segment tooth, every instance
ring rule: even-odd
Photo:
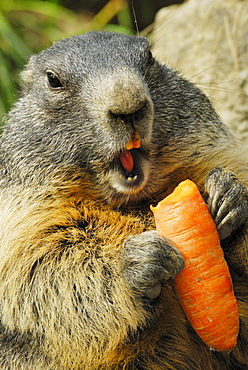
[[[139,148],[141,145],[141,141],[139,133],[136,131],[135,130],[132,136],[132,139],[128,142],[125,148],[128,150],[130,150],[134,148]]]
[[[133,176],[135,177],[129,177],[126,179],[130,182],[135,181],[137,179],[137,175]]]
[[[135,134],[133,142],[133,148],[139,148],[141,146],[140,137],[139,133],[136,131],[135,130]]]
[[[126,146],[125,148],[128,150],[129,150],[133,149],[134,145],[133,146],[133,142],[131,139]]]

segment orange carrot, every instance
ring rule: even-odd
[[[237,338],[239,330],[239,318],[237,301],[234,294],[229,268],[224,258],[224,254],[220,244],[219,236],[214,222],[206,205],[196,185],[189,179],[179,184],[171,195],[164,199],[155,207],[151,207],[154,214],[157,232],[172,241],[181,252],[185,260],[185,267],[175,279],[175,287],[183,309],[192,326],[201,339],[212,349],[219,351],[230,351],[237,343]]]

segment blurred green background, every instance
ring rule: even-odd
[[[38,52],[42,49],[50,46],[52,42],[65,37],[86,32],[93,29],[100,29],[118,31],[133,34],[137,34],[133,11],[134,8],[139,31],[144,34],[149,34],[155,14],[162,7],[183,2],[183,0],[132,0],[81,0],[0,0],[0,81],[0,121],[13,104],[18,95],[19,73],[23,66],[31,55]]]

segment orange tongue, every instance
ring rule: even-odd
[[[120,161],[123,167],[130,173],[132,171],[134,164],[133,156],[129,150],[123,150],[120,154]]]

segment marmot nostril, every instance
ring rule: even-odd
[[[144,117],[144,115],[149,109],[147,106],[147,102],[145,102],[137,109],[133,109],[133,113],[131,109],[129,107],[130,113],[121,112],[121,109],[115,109],[115,107],[109,111],[110,116],[115,119],[118,120],[119,120],[125,124],[130,124],[134,129],[135,127],[135,123]],[[126,111],[128,110],[127,108]]]

